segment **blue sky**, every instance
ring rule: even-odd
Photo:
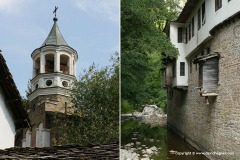
[[[120,0],[0,0],[0,48],[9,68],[17,87],[20,92],[21,96],[25,96],[25,92],[28,80],[32,78],[32,63],[31,54],[33,50],[40,47],[48,35],[53,24],[53,11],[55,6],[58,6],[57,16],[58,18],[58,25],[62,34],[69,46],[77,50],[79,57],[77,64],[77,75],[80,75],[81,70],[88,68],[93,62],[101,67],[108,65],[111,54],[119,52],[120,48]]]

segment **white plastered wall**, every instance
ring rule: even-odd
[[[9,148],[14,146],[15,134],[15,127],[13,119],[6,104],[5,105],[5,101],[2,90],[0,87],[0,149],[2,149]]]

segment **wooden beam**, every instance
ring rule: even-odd
[[[19,101],[21,100],[17,98],[15,99],[11,98],[9,99],[5,99],[5,101],[7,104],[14,103],[18,101]]]

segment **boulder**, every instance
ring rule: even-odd
[[[158,107],[155,105],[148,105],[144,107],[142,114],[145,115],[161,115],[165,114],[162,109]]]

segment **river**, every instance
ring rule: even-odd
[[[123,149],[125,149],[127,144],[132,144],[132,148],[136,148],[135,152],[139,154],[140,155],[139,159],[141,159],[145,157],[145,153],[141,153],[144,148],[145,150],[154,146],[157,148],[157,151],[149,157],[146,158],[157,160],[208,160],[205,156],[201,155],[201,152],[199,152],[193,147],[179,136],[171,130],[166,127],[167,126],[157,127],[152,127],[149,125],[142,124],[138,124],[134,122],[128,122],[122,124],[122,128],[121,145]]]

